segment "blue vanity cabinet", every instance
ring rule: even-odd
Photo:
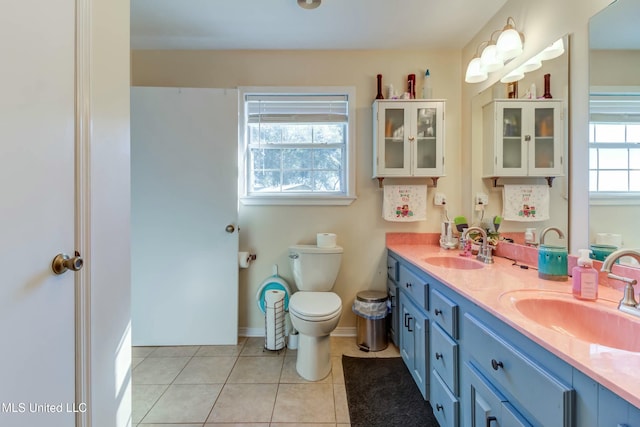
[[[428,399],[429,382],[428,371],[428,319],[426,313],[412,302],[411,299],[405,291],[401,291],[399,296],[400,314],[400,352],[403,359],[421,393],[424,399]]]
[[[393,256],[387,256],[387,292],[389,300],[389,304],[390,310],[387,323],[389,331],[389,337],[395,346],[399,346],[399,339],[398,335],[399,331],[399,306],[397,284],[399,276],[398,262]]]
[[[398,263],[398,291],[401,313],[399,321],[401,352],[423,394],[430,402],[439,424],[444,427],[640,427],[640,409],[619,396],[475,303],[458,293],[454,287],[436,280],[426,271],[419,269],[394,252],[389,252]],[[408,319],[420,319],[407,322],[408,327],[403,327],[405,312]],[[415,334],[417,322],[424,331]]]

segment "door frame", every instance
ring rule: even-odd
[[[92,418],[91,389],[91,274],[91,211],[90,207],[91,161],[90,155],[91,139],[91,0],[75,0],[75,24],[76,28],[75,53],[75,213],[75,246],[86,261],[83,269],[75,274],[75,303],[75,400],[77,404],[84,403],[84,410],[76,413],[75,427],[90,427]]]

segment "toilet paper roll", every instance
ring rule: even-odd
[[[268,308],[274,308],[275,304],[276,303],[283,300],[285,296],[285,292],[281,290],[277,290],[271,289],[273,290],[268,290],[265,294],[265,307]]]
[[[336,234],[332,233],[318,233],[317,236],[317,246],[321,248],[332,248],[336,247],[337,239],[337,238]]]
[[[242,268],[249,268],[250,264],[251,264],[252,258],[251,254],[248,252],[239,252],[238,255],[238,259],[239,267]]]
[[[607,233],[596,233],[596,244],[600,244],[616,246],[618,248],[622,246],[622,238],[621,234]]]

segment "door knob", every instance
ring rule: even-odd
[[[230,224],[225,227],[225,231],[229,233],[233,233],[235,230],[235,229],[234,225]]]
[[[55,256],[52,262],[52,269],[54,273],[58,275],[62,274],[68,270],[79,271],[83,266],[84,261],[77,250],[73,258],[68,255],[61,253]]]

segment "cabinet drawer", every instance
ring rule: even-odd
[[[504,340],[494,331],[471,315],[465,313],[465,338],[469,351],[469,355],[477,361],[477,366],[482,373],[515,404],[511,399],[515,397],[524,409],[542,425],[547,426],[573,426],[574,389],[560,381],[536,363],[521,353]]]
[[[438,373],[433,370],[433,380],[431,384],[431,395],[430,402],[432,406],[434,414],[440,426],[441,427],[457,427],[459,424],[459,401],[451,392],[440,377]]]
[[[431,307],[432,319],[436,321],[449,335],[455,339],[458,339],[458,305],[453,301],[435,289],[431,291]]]
[[[459,395],[458,382],[458,344],[438,325],[432,322],[431,341],[431,366],[440,376],[448,387],[456,396]]]
[[[428,311],[428,285],[425,280],[420,278],[415,274],[409,270],[403,265],[399,265],[399,279],[398,286],[403,289],[405,289],[418,305],[425,310]]]
[[[398,261],[394,258],[388,255],[387,260],[387,274],[388,278],[396,282],[398,281]]]
[[[471,427],[499,426],[504,427],[532,427],[515,409],[506,399],[471,363],[467,363],[465,367],[469,379],[470,387],[470,400],[471,398],[470,411]]]

